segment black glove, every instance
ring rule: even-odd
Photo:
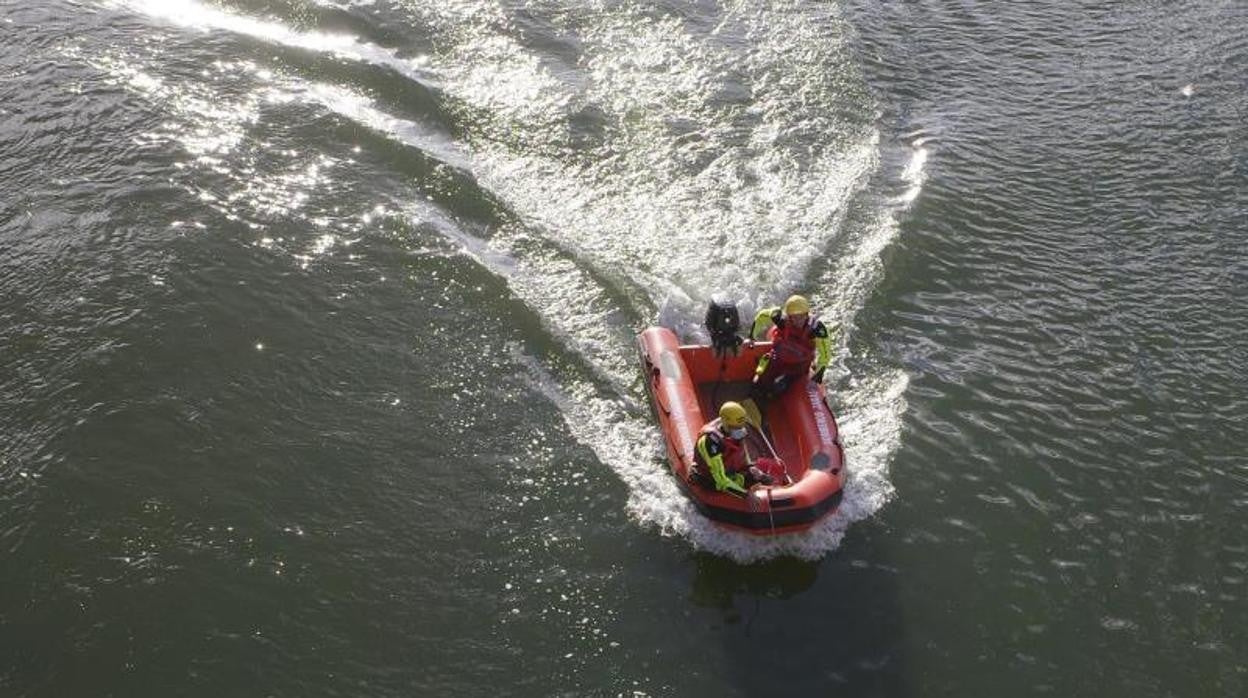
[[[772,477],[764,472],[756,466],[751,466],[748,471],[750,479],[756,482],[766,485],[771,485],[773,481]]]
[[[815,383],[822,384],[826,367],[822,367],[824,368],[820,368],[813,374],[812,379]]]

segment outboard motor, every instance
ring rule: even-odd
[[[712,299],[706,313],[704,324],[710,335],[713,349],[717,356],[725,356],[730,352],[735,355],[739,350],[742,340],[738,335],[740,327],[740,319],[737,307],[733,302]]]

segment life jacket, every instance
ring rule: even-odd
[[[773,325],[768,332],[768,337],[772,344],[773,361],[788,365],[809,364],[815,357],[815,331],[818,321],[813,315],[807,317],[806,322],[800,325],[790,322],[778,312],[772,316]]]
[[[727,436],[721,429],[721,420],[717,418],[706,425],[701,429],[700,436],[705,436],[715,442],[720,448],[726,474],[732,474],[748,470],[747,454],[743,443]],[[695,448],[695,461],[700,471],[710,477],[709,470],[700,453]]]

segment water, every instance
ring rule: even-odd
[[[1236,2],[915,4],[766,2],[670,3],[103,0],[0,5],[0,695],[772,695],[776,694],[1202,696],[1243,694],[1248,560],[1248,256],[1248,11]],[[843,509],[809,534],[777,543],[726,533],[702,521],[670,479],[634,366],[633,334],[656,320],[693,334],[709,294],[723,291],[748,310],[802,289],[840,330],[831,383],[853,474]]]

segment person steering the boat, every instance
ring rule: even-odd
[[[810,312],[809,300],[800,295],[792,295],[779,307],[761,309],[756,315],[749,335],[751,340],[767,339],[773,343],[771,351],[759,358],[753,379],[755,393],[764,396],[780,392],[794,380],[810,376],[816,383],[821,383],[831,358],[831,336],[826,326]]]
[[[764,457],[754,458],[745,442],[749,432],[746,409],[738,402],[728,401],[719,408],[719,417],[704,426],[696,443],[694,468],[689,479],[708,488],[742,497],[747,494],[749,485],[757,484],[771,484],[783,474],[783,464],[774,459]]]

